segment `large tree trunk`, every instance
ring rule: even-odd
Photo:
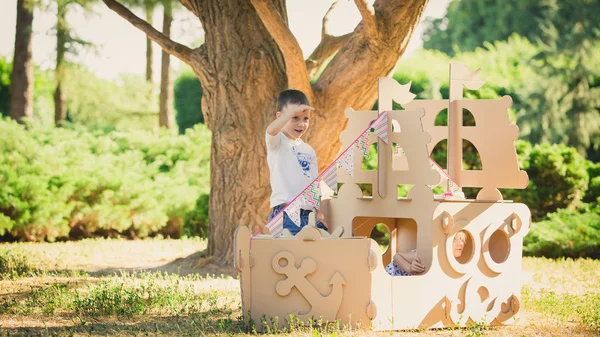
[[[163,50],[161,56],[161,77],[159,111],[159,126],[161,127],[172,128],[174,121],[172,110],[172,91],[170,77],[170,54]],[[163,18],[163,33],[166,37],[170,37],[170,33],[172,20],[172,7],[171,0],[163,0],[164,13]]]
[[[17,0],[17,16],[13,65],[11,76],[11,83],[10,114],[11,118],[20,122],[23,117],[33,117],[33,82],[34,84],[32,53],[32,33],[33,11],[33,1],[23,0]]]
[[[293,50],[286,56],[281,50],[291,50],[294,46],[283,47],[272,40],[274,27],[268,27],[272,34],[267,33],[262,23],[271,24],[267,19],[260,20],[256,12],[244,0],[232,1],[228,7],[217,0],[195,2],[206,32],[205,52],[201,64],[191,63],[202,83],[206,84],[202,110],[207,112],[208,124],[213,132],[211,159],[211,187],[209,241],[209,251],[216,263],[231,264],[233,259],[233,233],[238,225],[265,225],[270,191],[264,136],[266,125],[275,118],[275,101],[280,90],[290,86],[305,90],[318,110],[313,117],[305,140],[314,147],[318,155],[320,170],[330,164],[339,150],[339,133],[347,123],[344,113],[345,108],[370,109],[376,100],[378,77],[390,75],[407,45],[411,34],[425,6],[425,0],[397,3],[392,1],[393,10],[380,12],[377,26],[368,27],[364,19],[311,89],[302,86],[309,79],[297,77],[307,70],[298,71],[295,61],[285,57],[295,56]],[[288,24],[284,1],[272,1],[279,16]]]
[[[339,133],[347,123],[344,113],[346,106],[359,110],[371,108],[377,96],[377,77],[390,75],[405,48],[428,0],[376,0],[372,9],[365,0],[355,0],[363,19],[332,60],[314,85],[310,85],[306,64],[299,46],[288,27],[285,0],[180,0],[185,7],[199,17],[205,30],[205,44],[194,50],[167,39],[114,0],[103,0],[108,6],[147,34],[165,50],[185,61],[192,67],[203,86],[202,108],[206,123],[212,132],[211,159],[211,178],[209,238],[209,253],[217,264],[231,264],[233,260],[233,234],[238,225],[264,226],[268,212],[270,188],[264,140],[266,127],[275,117],[276,99],[281,90],[291,87],[305,91],[317,109],[313,118],[305,140],[316,149],[321,170],[330,163],[339,149]],[[310,60],[318,65],[326,60]]]
[[[56,85],[54,94],[55,116],[55,122],[56,126],[61,126],[61,123],[66,120],[66,107],[64,94],[62,90],[62,84],[64,77],[64,60],[66,49],[67,32],[66,21],[66,14],[67,10],[66,5],[62,1],[58,1],[57,22],[57,41],[56,50],[57,54],[56,58],[55,77]]]
[[[277,45],[266,30],[249,1],[201,1],[198,6],[205,31],[206,41],[202,51],[202,58],[191,64],[203,86],[202,110],[205,114],[205,120],[212,132],[211,159],[211,178],[209,240],[209,252],[213,257],[213,261],[220,264],[231,264],[233,256],[233,234],[238,225],[265,224],[270,190],[264,136],[267,123],[275,117],[276,101],[277,94],[286,87],[286,79],[284,62]],[[275,1],[281,13],[285,13],[285,1]]]
[[[152,41],[150,38],[146,38],[146,81],[150,83],[152,82],[153,72],[153,54]],[[146,20],[151,26],[153,21],[154,5],[153,1],[146,0],[144,4],[146,17]]]

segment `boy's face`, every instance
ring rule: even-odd
[[[305,133],[309,126],[310,114],[310,110],[306,110],[300,111],[295,113],[290,120],[286,123],[282,129],[282,132],[289,138],[294,140],[299,138]],[[277,112],[278,119],[284,111],[288,110],[293,109],[298,109],[298,104],[288,104],[283,108],[281,112]]]

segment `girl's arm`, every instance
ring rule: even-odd
[[[411,263],[408,262],[401,254],[402,253],[398,253],[394,255],[393,260],[399,268],[409,273],[412,273],[411,268]]]
[[[402,269],[412,274],[416,274],[421,273],[425,271],[425,266],[421,263],[420,259],[416,256],[416,252],[400,252],[394,255],[394,262]]]
[[[415,259],[416,255],[416,251],[411,251],[409,252],[398,252],[397,254],[399,255],[410,264],[412,264]]]

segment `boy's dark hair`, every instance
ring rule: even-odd
[[[300,105],[301,104],[310,105],[309,101],[306,95],[302,91],[294,89],[289,89],[283,91],[279,94],[277,111],[281,111],[286,105],[291,104],[296,104]]]

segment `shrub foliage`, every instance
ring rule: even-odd
[[[165,130],[155,136],[145,131],[92,131],[79,126],[74,126],[58,129],[29,124],[27,128],[12,121],[2,120],[0,124],[0,191],[0,232],[5,238],[31,241],[64,239],[69,237],[112,236],[120,234],[136,237],[145,237],[158,232],[168,223],[182,224],[188,213],[194,211],[198,196],[209,192],[209,150],[210,134],[206,127],[200,125],[181,136],[175,136]]]

